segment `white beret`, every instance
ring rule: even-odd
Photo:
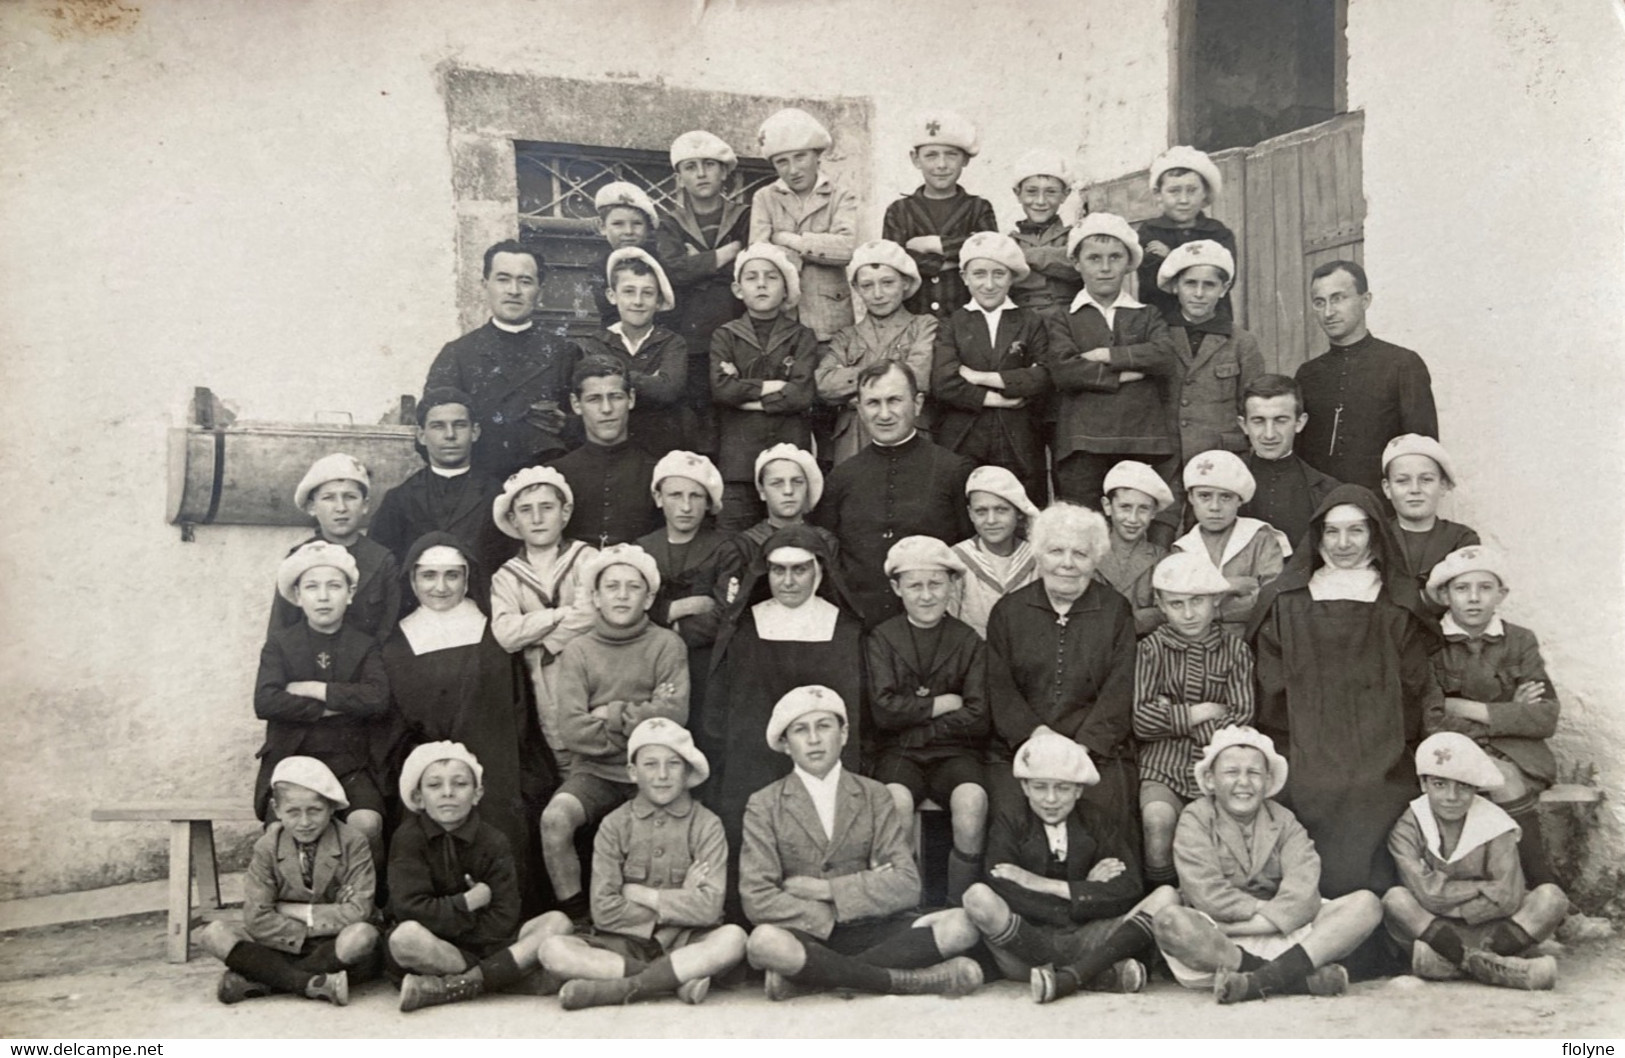
[[[1504,556],[1493,548],[1481,545],[1472,545],[1451,552],[1431,569],[1426,582],[1427,594],[1441,605],[1448,605],[1448,587],[1451,581],[1462,574],[1473,572],[1489,572],[1496,576],[1503,588],[1508,586]]]
[[[651,227],[658,228],[658,215],[651,199],[642,189],[628,182],[618,181],[604,185],[595,195],[595,210],[601,215],[606,209],[623,206],[635,208],[644,213]]]
[[[419,794],[419,786],[423,772],[431,765],[439,761],[448,760],[460,761],[470,766],[477,789],[483,785],[483,767],[473,753],[460,742],[438,741],[420,745],[410,753],[403,764],[398,786],[398,790],[402,804],[415,814],[423,809]]]
[[[659,488],[665,478],[675,476],[687,478],[699,484],[707,493],[712,513],[719,512],[723,506],[724,483],[718,470],[712,461],[704,455],[682,450],[673,450],[661,458],[655,465],[651,478],[651,494],[656,506],[660,505]]]
[[[1061,152],[1039,148],[1027,151],[1016,162],[1012,172],[1012,190],[1018,190],[1022,182],[1029,177],[1040,175],[1053,177],[1059,180],[1070,190],[1071,176],[1070,167],[1065,157]]]
[[[1185,595],[1213,595],[1228,594],[1236,590],[1206,555],[1182,551],[1175,551],[1157,563],[1153,571],[1152,586],[1156,590]]]
[[[824,488],[824,476],[812,454],[788,442],[782,442],[765,449],[756,456],[753,479],[760,488],[762,474],[767,464],[777,460],[787,460],[796,464],[802,469],[808,485],[808,510],[815,508],[822,496]]]
[[[1134,460],[1123,460],[1114,465],[1108,472],[1102,485],[1102,495],[1109,497],[1112,491],[1121,488],[1133,489],[1151,497],[1158,512],[1170,507],[1174,501],[1173,494],[1164,480],[1147,464]]]
[[[1042,727],[1035,732],[1016,752],[1013,764],[1013,777],[1020,779],[1072,782],[1087,786],[1096,785],[1100,780],[1100,776],[1085,747],[1078,742]]]
[[[971,493],[978,491],[987,492],[1003,499],[1029,518],[1035,517],[1039,512],[1020,482],[1010,470],[999,466],[983,465],[973,470],[966,481],[965,492],[967,500]]]
[[[328,766],[318,759],[307,756],[290,756],[279,761],[273,771],[270,782],[273,789],[278,783],[289,783],[314,791],[340,809],[349,808],[349,803],[341,783]]]
[[[1216,731],[1203,751],[1203,755],[1194,768],[1195,777],[1200,789],[1205,793],[1213,792],[1212,768],[1217,757],[1223,750],[1235,746],[1245,746],[1257,749],[1264,755],[1271,778],[1264,798],[1273,798],[1283,789],[1288,777],[1288,762],[1276,749],[1271,738],[1250,726],[1228,725]]]
[[[1093,212],[1080,219],[1068,235],[1067,248],[1068,258],[1075,260],[1078,248],[1084,239],[1091,236],[1107,236],[1122,242],[1127,249],[1130,258],[1128,272],[1136,270],[1143,259],[1143,251],[1138,236],[1128,221],[1116,214],[1101,212]]]
[[[766,731],[767,745],[776,751],[783,752],[779,744],[787,728],[800,717],[815,712],[829,712],[839,717],[844,723],[847,718],[846,706],[840,695],[830,688],[819,685],[809,685],[793,689],[780,698],[775,705],[769,720]]]
[[[1439,441],[1428,436],[1411,433],[1392,438],[1384,448],[1381,463],[1384,477],[1390,463],[1401,456],[1410,455],[1421,455],[1432,459],[1438,466],[1447,484],[1455,486],[1456,480],[1452,459]]]
[[[964,563],[950,547],[938,538],[925,535],[912,535],[899,540],[889,549],[884,562],[884,573],[888,578],[908,571],[929,570],[942,570],[963,576],[969,572]]]
[[[774,113],[763,122],[757,131],[757,143],[761,156],[770,160],[777,155],[800,150],[827,150],[832,144],[831,134],[814,116],[798,108],[787,108]]]
[[[623,564],[631,566],[639,572],[645,580],[650,594],[659,593],[661,579],[657,563],[642,547],[631,543],[620,543],[601,549],[585,562],[581,574],[582,582],[591,590],[596,591],[598,580],[603,571],[612,565]]]
[[[1163,174],[1171,169],[1189,169],[1199,174],[1207,184],[1210,203],[1221,195],[1223,180],[1220,171],[1207,154],[1193,147],[1181,145],[1172,147],[1157,157],[1151,164],[1148,175],[1148,187],[1154,194],[1157,190],[1159,181]]]
[[[495,525],[505,534],[516,539],[523,539],[523,534],[510,520],[512,506],[520,493],[533,486],[540,485],[551,485],[561,493],[564,505],[573,506],[573,492],[561,473],[550,467],[532,466],[523,468],[508,477],[500,494],[493,499],[492,514]]]
[[[961,149],[969,158],[979,153],[979,139],[977,127],[962,115],[950,110],[935,109],[919,113],[913,125],[911,146],[917,148],[929,145],[944,145]]]
[[[692,130],[682,134],[673,141],[670,150],[670,160],[673,170],[686,160],[716,160],[723,165],[725,172],[732,172],[737,165],[737,154],[725,141],[711,132],[703,130]]]
[[[913,295],[920,287],[923,281],[915,261],[898,243],[889,240],[879,239],[863,243],[856,248],[846,270],[848,282],[855,285],[859,269],[866,266],[881,265],[891,267],[904,276],[904,294],[905,298]]]
[[[982,231],[974,233],[963,243],[959,253],[961,270],[971,261],[978,258],[988,259],[1005,266],[1012,272],[1016,280],[1024,279],[1030,274],[1031,270],[1019,245],[1008,236],[997,232]]]
[[[1419,776],[1435,776],[1457,781],[1478,789],[1494,789],[1504,784],[1504,775],[1487,753],[1469,736],[1456,732],[1437,732],[1422,741],[1415,754],[1415,770]]]
[[[786,297],[783,308],[792,309],[798,305],[801,295],[799,270],[783,248],[771,243],[762,242],[751,245],[737,255],[734,264],[734,282],[738,282],[744,266],[749,261],[758,259],[767,260],[778,268],[784,279],[786,290]]]
[[[358,566],[347,548],[324,541],[315,541],[299,547],[282,560],[277,571],[277,586],[279,595],[290,603],[296,603],[295,588],[300,578],[309,570],[320,567],[334,567],[345,575],[351,587],[357,585],[359,578]]]
[[[294,493],[294,503],[302,510],[308,501],[310,492],[328,482],[336,480],[352,480],[360,483],[364,497],[370,492],[370,476],[366,467],[352,456],[340,453],[333,453],[318,459],[302,477]]]
[[[1183,473],[1183,482],[1187,492],[1198,487],[1208,487],[1228,491],[1238,496],[1243,504],[1250,502],[1256,491],[1255,479],[1241,458],[1233,453],[1223,450],[1211,450],[1199,453],[1188,462]]]
[[[695,744],[691,734],[686,728],[667,718],[661,717],[650,717],[637,725],[628,738],[627,749],[627,760],[629,764],[634,763],[638,750],[649,745],[657,745],[669,747],[680,755],[690,767],[685,784],[689,789],[699,785],[709,777],[710,772],[708,760]]]
[[[612,252],[607,259],[605,275],[606,281],[612,283],[615,269],[620,262],[631,259],[641,260],[651,268],[657,281],[659,296],[657,311],[669,311],[675,308],[676,302],[672,287],[664,270],[658,261],[646,251],[638,247],[623,247]]]
[[[1220,244],[1211,240],[1195,240],[1176,247],[1167,257],[1159,268],[1157,278],[1158,287],[1165,292],[1174,292],[1178,275],[1185,269],[1200,265],[1209,265],[1221,270],[1228,281],[1235,278],[1235,263],[1232,253]]]

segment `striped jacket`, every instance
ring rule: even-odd
[[[1187,640],[1165,624],[1140,640],[1137,646],[1133,730],[1140,742],[1139,763],[1141,781],[1163,783],[1186,799],[1200,796],[1193,769],[1214,732],[1225,726],[1250,724],[1254,711],[1253,656],[1247,645],[1215,622],[1201,640]],[[1211,701],[1230,707],[1222,717],[1193,724],[1188,716],[1192,705]]]

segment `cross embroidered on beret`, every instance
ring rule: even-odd
[[[926,123],[926,130],[928,135],[935,136],[940,132],[941,124],[939,121],[933,120]]]
[[[1209,459],[1205,459],[1196,465],[1197,472],[1205,475],[1212,472],[1215,466],[1213,460]]]
[[[1442,766],[1451,759],[1453,755],[1453,751],[1447,747],[1443,747],[1434,750],[1435,763]]]

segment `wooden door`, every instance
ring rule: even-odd
[[[1248,147],[1212,154],[1224,180],[1224,191],[1212,214],[1236,232],[1239,255],[1235,300],[1239,322],[1257,337],[1269,369],[1291,375],[1302,362],[1326,349],[1325,338],[1308,314],[1308,280],[1315,266],[1342,258],[1363,264],[1363,222],[1365,214],[1361,161],[1363,114],[1355,112]],[[1146,170],[1085,188],[1082,196],[1090,209],[1119,213],[1135,224],[1158,213],[1146,183]]]

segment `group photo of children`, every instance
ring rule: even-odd
[[[730,143],[700,128],[670,143],[676,204],[659,209],[639,185],[606,179],[593,193],[602,242],[592,278],[593,335],[572,338],[534,319],[551,262],[530,238],[491,244],[479,276],[490,319],[432,357],[414,411],[422,470],[384,491],[352,454],[334,450],[311,464],[292,496],[316,532],[263,569],[269,615],[252,706],[266,726],[253,797],[265,829],[252,850],[241,917],[205,928],[222,1004],[280,995],[421,1009],[515,992],[566,1010],[748,990],[779,1002],[818,992],[963,996],[998,981],[1019,982],[1034,1003],[1089,1002],[1081,993],[1198,990],[1220,1004],[1347,993],[1352,983],[1400,975],[1537,991],[1557,985],[1558,960],[1540,950],[1570,911],[1544,844],[1536,802],[1557,777],[1559,706],[1536,633],[1497,614],[1512,585],[1505,556],[1441,512],[1458,480],[1423,359],[1367,329],[1372,284],[1360,262],[1337,259],[1304,276],[1312,315],[1331,346],[1290,375],[1271,373],[1231,294],[1244,268],[1235,234],[1212,214],[1226,189],[1206,153],[1177,145],[1149,161],[1148,189],[1161,214],[1138,224],[1079,202],[1068,151],[1037,143],[1002,179],[1024,219],[1000,232],[993,204],[959,185],[979,153],[979,128],[958,112],[935,108],[907,125],[919,188],[886,204],[867,203],[820,164],[842,131],[794,107],[763,115],[754,143]],[[742,196],[733,178],[741,155],[769,161],[777,178]],[[859,243],[858,216],[879,218],[883,238]]]

